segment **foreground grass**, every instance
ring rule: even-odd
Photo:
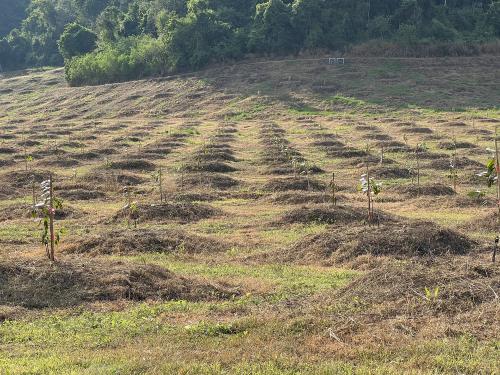
[[[397,348],[377,348],[360,350],[341,348],[336,356],[324,357],[320,351],[306,354],[296,345],[305,343],[310,335],[306,333],[299,335],[275,330],[280,326],[273,325],[250,328],[245,331],[191,331],[186,328],[157,324],[158,318],[148,320],[148,314],[134,314],[122,321],[113,315],[97,321],[86,316],[68,320],[68,330],[54,336],[54,328],[47,330],[49,339],[6,344],[4,337],[0,357],[0,368],[5,374],[40,373],[139,374],[143,373],[154,374],[176,373],[183,374],[407,374],[495,374],[500,370],[497,359],[499,354],[500,342],[479,342],[467,337],[421,342]],[[148,335],[139,335],[131,320],[141,317]],[[93,334],[101,340],[81,339],[83,329],[89,337]],[[352,355],[356,356],[355,360],[349,359]]]

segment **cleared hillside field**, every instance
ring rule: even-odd
[[[32,71],[0,77],[0,374],[34,373],[157,374],[500,374],[500,265],[490,262],[497,232],[495,190],[476,174],[485,170],[500,120],[500,66],[496,57],[432,59],[347,59],[344,66],[329,66],[325,60],[270,62],[212,68],[196,74],[92,87],[68,88],[62,69]],[[54,263],[47,261],[40,237],[43,228],[31,218],[32,192],[53,172],[55,196],[63,201],[56,213],[56,229],[65,229]],[[367,166],[382,188],[374,200],[374,222],[367,223],[367,198],[358,188]],[[158,172],[161,167],[164,199],[160,197]],[[335,176],[335,206],[332,195],[332,172]]]

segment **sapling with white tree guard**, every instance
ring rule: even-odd
[[[449,177],[451,181],[452,179],[453,189],[456,193],[457,179],[458,179],[457,162],[457,153],[456,140],[454,137],[453,142],[454,150],[452,155],[450,159],[450,168],[448,177]]]
[[[41,184],[42,193],[40,197],[41,201],[35,204],[33,210],[33,214],[36,218],[36,210],[41,212],[41,222],[43,225],[43,229],[41,239],[42,243],[45,247],[47,256],[51,261],[55,261],[55,246],[57,246],[63,233],[63,229],[61,229],[57,232],[55,232],[54,225],[56,209],[62,209],[62,202],[58,199],[54,197],[53,180],[52,174],[50,174],[48,180],[43,181]]]

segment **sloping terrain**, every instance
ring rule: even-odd
[[[326,59],[291,61],[261,61],[233,66],[216,66],[198,73],[95,87],[68,88],[62,69],[19,72],[0,77],[0,181],[0,373],[95,373],[312,374],[349,373],[372,374],[499,373],[500,265],[490,262],[497,232],[495,190],[478,174],[486,169],[500,117],[500,82],[497,57],[434,59],[346,59],[346,66],[329,66]],[[63,203],[56,213],[56,230],[64,229],[54,265],[47,261],[40,239],[44,226],[31,216],[33,199],[41,194],[40,183],[53,174],[55,194]],[[373,200],[373,219],[368,221],[367,196],[359,189],[362,175],[369,172],[381,188]]]

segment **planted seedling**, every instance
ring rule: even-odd
[[[26,171],[32,170],[31,169],[31,164],[34,160],[33,156],[32,155],[29,155],[25,156],[25,167]]]
[[[299,164],[298,160],[296,156],[293,156],[291,162],[294,175],[294,178],[297,178],[297,172],[299,169]]]
[[[360,188],[363,193],[366,194],[367,199],[368,217],[368,222],[371,223],[374,221],[374,196],[378,195],[381,191],[381,183],[378,183],[374,178],[370,177],[370,171],[368,165],[366,168],[366,174],[363,174],[360,179]]]
[[[336,189],[335,177],[335,173],[333,171],[332,176],[332,178],[329,185],[330,185],[331,191],[331,200],[334,206],[338,205],[337,204]]]
[[[126,205],[121,209],[126,210],[127,210],[127,226],[129,229],[132,220],[134,224],[134,228],[137,228],[137,215],[138,209],[137,202],[132,202],[131,199],[131,195],[130,188],[125,186],[124,191],[126,198]]]
[[[499,155],[500,157],[498,142],[498,129],[497,127],[495,137],[495,150],[487,150],[494,152],[494,156],[487,162],[486,166],[486,170],[478,174],[479,177],[485,177],[488,187],[495,185],[496,187],[496,194],[497,216],[497,233],[500,226],[500,180],[498,176],[500,172],[500,162]],[[492,259],[494,263],[496,258],[496,253],[498,245],[498,234],[495,240],[495,246]]]
[[[438,287],[431,289],[427,287],[424,288],[425,293],[425,297],[427,301],[432,302],[436,302],[438,298],[440,288]]]
[[[181,164],[180,166],[176,168],[177,173],[180,174],[180,184],[179,188],[181,192],[184,190],[184,183],[185,175],[184,177],[185,169],[185,164]]]
[[[453,139],[454,150],[452,155],[450,159],[450,168],[448,177],[449,177],[452,182],[453,186],[453,189],[456,193],[457,180],[458,180],[457,159],[457,154],[456,139]]]
[[[41,187],[42,193],[40,197],[41,201],[35,204],[32,213],[35,218],[38,210],[41,214],[41,218],[40,222],[43,226],[41,241],[45,248],[48,259],[55,262],[55,246],[57,246],[63,233],[63,229],[61,229],[57,232],[55,232],[54,227],[55,215],[56,209],[62,209],[62,202],[58,199],[54,197],[53,190],[53,180],[52,175],[49,175],[49,179],[41,183]],[[35,192],[34,194],[34,201],[36,202]]]
[[[412,182],[414,183],[416,182],[418,192],[420,189],[420,180],[421,172],[420,155],[421,153],[426,151],[427,150],[427,146],[423,143],[418,143],[415,149],[414,155],[415,159],[415,166],[414,170],[411,170],[412,178]]]
[[[163,171],[161,167],[160,167],[158,171],[154,173],[153,174],[153,179],[158,185],[160,196],[160,200],[161,204],[164,200],[163,185]]]
[[[307,161],[303,161],[305,162],[301,163],[301,167],[302,171],[301,174],[303,174],[306,176],[307,184],[307,190],[309,191],[311,190],[310,179],[309,174],[310,176],[310,167],[308,162]]]

